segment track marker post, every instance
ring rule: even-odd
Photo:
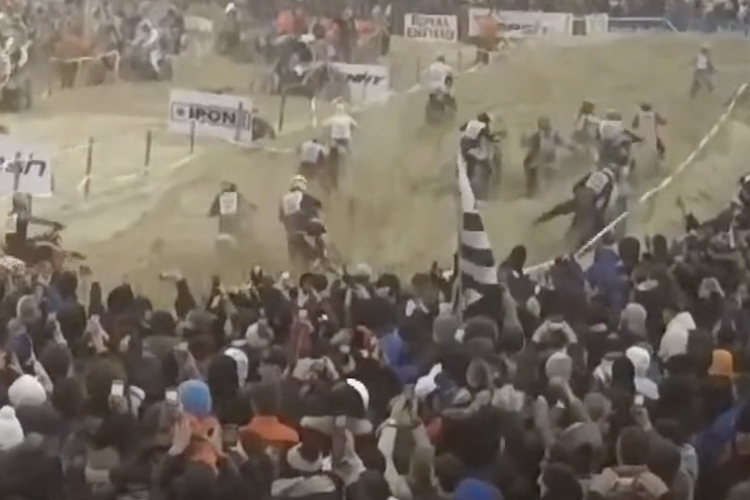
[[[282,92],[280,102],[279,108],[278,119],[277,129],[280,134],[283,129],[285,114],[285,109],[287,100],[287,96],[286,92]]]
[[[242,132],[245,124],[244,123],[244,106],[242,102],[240,102],[237,109],[236,127],[235,134],[235,140],[237,143],[241,142]]]
[[[193,156],[195,149],[196,129],[197,125],[195,120],[191,120],[189,139],[189,154]]]
[[[86,161],[86,166],[84,188],[84,198],[87,199],[90,193],[91,182],[91,178],[93,167],[94,136],[90,136],[88,140],[87,148]]]
[[[143,175],[147,176],[149,172],[149,168],[151,160],[152,144],[153,135],[150,129],[146,131],[145,141],[144,168]]]

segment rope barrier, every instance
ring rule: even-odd
[[[665,178],[655,187],[642,194],[636,202],[634,207],[625,211],[619,215],[574,253],[574,258],[580,258],[586,254],[608,233],[633,213],[635,208],[643,204],[671,184],[675,177],[679,175],[696,160],[697,156],[701,153],[715,136],[734,110],[741,95],[745,93],[750,85],[742,84],[738,88],[731,99],[726,109],[698,144],[670,175]],[[551,259],[542,263],[524,269],[525,273],[535,274],[544,272],[554,264],[555,259]]]

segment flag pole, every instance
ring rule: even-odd
[[[455,252],[453,257],[454,261],[454,295],[455,313],[460,325],[463,325],[463,305],[461,271],[461,242],[462,220],[462,214],[461,193],[459,185],[459,173],[458,169],[463,167],[458,163],[462,161],[460,148],[456,160],[456,166],[454,170],[455,184],[458,189],[455,197],[456,203],[456,245]]]

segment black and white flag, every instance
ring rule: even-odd
[[[457,156],[457,176],[461,214],[458,242],[458,268],[460,272],[460,290],[456,305],[462,312],[465,318],[471,317],[484,312],[485,308],[480,306],[485,298],[495,299],[500,288],[496,268],[496,263],[489,239],[482,220],[468,176],[466,163],[460,151]]]

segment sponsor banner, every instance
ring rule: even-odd
[[[608,28],[610,32],[670,32],[677,31],[671,23],[664,18],[658,17],[609,17],[608,24]]]
[[[492,11],[486,8],[469,8],[469,14],[468,33],[469,37],[480,36],[482,19],[491,16],[496,21],[500,32],[520,32],[532,36],[567,35],[573,36],[573,14],[567,13],[534,12],[526,11]]]
[[[350,64],[342,63],[333,63],[335,69],[345,75],[347,82],[350,100],[356,103],[373,103],[384,102],[391,96],[388,67],[380,65]]]
[[[409,13],[404,16],[404,34],[405,38],[429,41],[448,41],[453,42],[458,40],[458,18],[454,15],[430,15]]]
[[[190,134],[194,127],[196,137],[210,137],[245,143],[252,143],[252,124],[251,113],[253,108],[251,100],[245,97],[180,89],[172,89],[170,94],[168,122],[169,126],[169,131],[182,134]]]
[[[0,195],[8,195],[16,191],[36,196],[50,196],[53,191],[53,178],[50,149],[41,144],[18,139],[10,136],[0,136]]]
[[[585,36],[590,36],[609,32],[609,15],[605,13],[600,13],[598,14],[593,14],[584,16],[585,32]]]

